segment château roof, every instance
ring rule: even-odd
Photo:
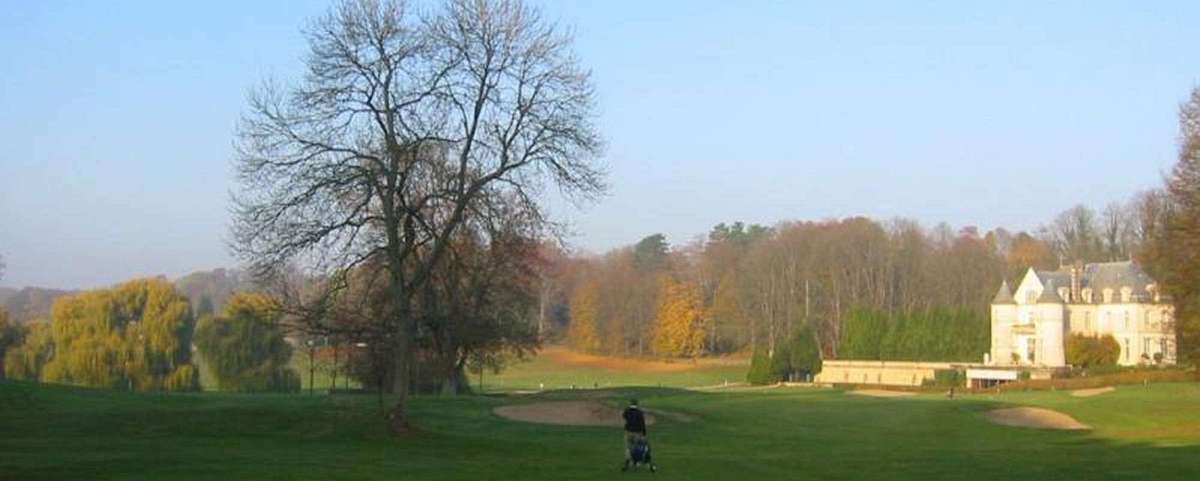
[[[1058,287],[1070,287],[1071,283],[1070,266],[1054,271],[1035,271],[1035,273],[1044,287],[1053,284]]]
[[[1090,263],[1083,265],[1080,274],[1079,285],[1081,289],[1092,289],[1095,293],[1095,300],[1104,289],[1111,289],[1117,293],[1123,288],[1130,288],[1135,298],[1146,299],[1150,295],[1146,287],[1156,283],[1134,261],[1120,261],[1118,262]],[[1057,287],[1072,287],[1072,266],[1068,265],[1053,271],[1033,271],[1045,288],[1037,302],[1053,302],[1060,303],[1065,301],[1057,293]]]
[[[996,294],[991,304],[1015,304],[1015,300],[1006,281],[1002,281],[1002,284]]]
[[[1124,287],[1130,287],[1136,294],[1146,293],[1146,287],[1154,282],[1137,264],[1131,261],[1122,262],[1114,262],[1089,264],[1084,267],[1084,282],[1083,287],[1090,287],[1095,290],[1110,288],[1116,291]]]
[[[1059,304],[1064,303],[1064,300],[1058,295],[1054,280],[1052,279],[1046,281],[1045,286],[1041,294],[1038,298],[1036,302],[1040,304],[1047,303],[1052,303]]]

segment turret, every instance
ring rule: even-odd
[[[1003,281],[992,302],[991,309],[991,346],[990,359],[993,364],[1011,364],[1013,349],[1013,326],[1016,322],[1018,317],[1017,305],[1006,281]]]
[[[1065,325],[1064,318],[1065,308],[1063,300],[1058,294],[1053,282],[1048,280],[1037,302],[1036,308],[1038,313],[1036,324],[1037,348],[1037,358],[1035,364],[1057,367],[1065,365],[1064,340],[1064,331]]]

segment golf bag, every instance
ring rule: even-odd
[[[652,473],[657,471],[657,465],[653,463],[652,458],[650,445],[644,437],[635,441],[629,448],[629,454],[632,462],[627,460],[621,471],[626,471],[632,468],[636,470],[638,466],[648,466]]]
[[[634,443],[630,450],[631,457],[635,465],[640,464],[651,465],[651,448],[648,442],[644,437]]]

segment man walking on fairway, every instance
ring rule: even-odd
[[[644,414],[638,405],[637,399],[631,399],[630,404],[623,412],[624,423],[625,451],[625,460],[623,469],[628,469],[633,462],[632,454],[632,450],[637,443],[644,440],[647,434]]]

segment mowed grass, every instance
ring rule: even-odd
[[[620,434],[611,428],[552,426],[509,421],[493,415],[492,408],[501,404],[600,396],[616,401],[638,395],[646,407],[691,415],[691,421],[663,416],[650,432],[661,469],[654,479],[704,480],[887,479],[907,480],[1196,479],[1200,474],[1200,390],[1196,384],[1166,384],[1129,388],[1091,398],[1071,398],[1067,392],[1016,393],[949,400],[937,395],[885,399],[846,395],[833,389],[792,388],[714,393],[652,388],[570,391],[528,395],[416,399],[412,410],[422,432],[397,439],[384,431],[377,397],[369,396],[240,395],[224,393],[169,395],[124,393],[0,381],[0,479],[7,480],[270,480],[520,479],[524,480],[611,479],[619,476]],[[1039,405],[1061,410],[1096,428],[1088,433],[1011,428],[989,424],[982,413],[1006,404]],[[624,476],[652,476],[644,471]]]
[[[484,392],[502,392],[548,390],[588,389],[637,386],[648,387],[696,387],[743,383],[749,366],[747,359],[714,359],[662,361],[625,359],[575,353],[559,347],[548,347],[531,359],[513,362],[498,374],[484,371],[482,382]],[[470,379],[472,388],[478,390],[480,383],[479,373],[472,373]]]

